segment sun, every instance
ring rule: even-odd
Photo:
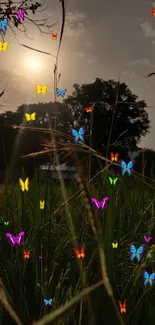
[[[33,69],[35,69],[39,67],[40,63],[38,60],[36,60],[32,59],[31,61],[30,59],[30,67]]]

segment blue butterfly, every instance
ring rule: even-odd
[[[136,247],[132,244],[130,244],[130,258],[132,262],[136,256],[137,259],[139,263],[140,262],[141,256],[141,255],[144,251],[144,247],[142,246],[140,246],[136,251]]]
[[[133,161],[130,161],[127,165],[123,160],[121,161],[122,175],[123,175],[127,172],[129,176],[131,175],[131,171],[133,167]]]
[[[147,285],[149,283],[151,287],[153,283],[153,282],[155,279],[155,272],[153,272],[150,276],[147,271],[144,270],[143,277],[144,275],[144,285]]]
[[[52,298],[48,300],[44,299],[44,300],[45,305],[49,305],[47,304],[51,305],[53,300],[52,299]]]
[[[8,23],[8,21],[5,17],[0,23],[0,32],[3,32],[4,35],[6,35],[6,31]]]
[[[71,134],[73,135],[74,139],[74,140],[77,144],[79,139],[80,140],[83,142],[84,142],[84,134],[85,132],[84,127],[81,127],[78,132],[74,129],[71,129]]]
[[[57,88],[56,91],[58,98],[61,94],[62,97],[64,97],[66,93],[66,89],[63,89]]]

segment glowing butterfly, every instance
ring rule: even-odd
[[[130,244],[130,260],[133,261],[136,256],[138,262],[140,262],[141,258],[141,254],[144,252],[144,248],[145,247],[141,246],[136,250],[136,247],[132,244]]]
[[[27,121],[33,120],[33,122],[36,118],[36,112],[35,112],[31,114],[25,113],[25,117]]]
[[[126,300],[124,300],[123,304],[120,300],[119,302],[120,312],[121,314],[126,313]]]
[[[57,87],[56,92],[58,98],[61,94],[62,97],[64,97],[66,93],[66,89],[62,89],[58,88]]]
[[[148,237],[144,236],[144,239],[146,243],[149,243],[150,240],[151,242],[152,236]]]
[[[93,198],[91,199],[93,203],[95,208],[98,209],[100,208],[105,209],[107,206],[109,200],[108,197],[105,197],[101,200],[103,201],[98,201],[97,199]]]
[[[122,159],[121,163],[122,175],[123,175],[127,172],[130,177],[131,173],[133,166],[133,161],[130,161],[127,165]]]
[[[86,107],[85,110],[87,113],[90,112],[94,111],[93,110],[93,107],[89,106],[91,107]]]
[[[24,257],[25,259],[29,259],[30,257],[30,250],[26,251],[25,249],[24,251]]]
[[[110,153],[110,160],[113,161],[118,161],[119,153],[117,152],[116,154],[112,153]]]
[[[112,247],[115,248],[119,247],[118,246],[118,243],[112,243]]]
[[[5,51],[3,52],[7,51],[8,47],[8,42],[7,41],[3,43],[1,41],[0,44],[0,51]]]
[[[4,221],[4,225],[7,226],[9,225],[9,221]]]
[[[25,10],[24,9],[20,9],[20,11],[16,10],[16,12],[15,12],[19,21],[22,22],[20,21],[24,21],[24,14]]]
[[[44,301],[45,305],[49,305],[47,304],[51,305],[53,301],[52,298],[48,300],[44,299]]]
[[[74,140],[77,144],[80,139],[83,143],[84,142],[84,138],[85,130],[83,126],[78,130],[80,131],[76,131],[76,130],[72,128],[71,131],[72,136],[74,137]]]
[[[74,249],[74,251],[76,255],[77,258],[80,259],[85,258],[85,254],[86,256],[84,248],[81,248],[81,250]]]
[[[45,94],[47,92],[48,86],[47,84],[42,87],[38,84],[36,84],[36,91],[39,95],[41,93]]]
[[[23,231],[21,232],[20,232],[15,238],[12,234],[8,233],[5,234],[9,243],[11,246],[15,246],[17,243],[17,245],[21,245],[23,243],[24,239],[25,232]]]
[[[114,179],[113,179],[110,177],[108,177],[111,185],[113,185],[111,184],[115,185],[118,179],[118,177]]]
[[[40,261],[42,258],[42,256],[39,256]]]
[[[8,21],[5,17],[0,23],[0,32],[1,32],[5,35],[6,35],[7,25],[8,25]]]
[[[145,269],[143,274],[144,280],[144,285],[150,284],[151,287],[154,282],[155,278],[155,272],[153,272],[150,276],[148,273]]]
[[[28,185],[29,187],[29,178],[26,178],[25,182],[25,184],[21,178],[20,177],[19,181],[21,188],[21,189],[24,193],[25,189],[27,192],[29,190]]]
[[[45,201],[40,201],[40,209],[42,209],[43,211],[44,207]]]
[[[53,40],[57,40],[57,38],[58,34],[56,33],[57,34],[52,33],[52,38]]]

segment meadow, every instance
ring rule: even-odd
[[[118,324],[135,325],[154,324],[155,312],[154,285],[144,285],[143,273],[145,269],[149,274],[154,271],[155,261],[154,254],[155,250],[154,239],[155,234],[154,223],[154,179],[148,179],[133,172],[131,176],[122,176],[121,172],[114,175],[110,162],[94,176],[89,182],[86,178],[84,169],[77,174],[77,183],[72,182],[66,186],[60,173],[60,184],[56,184],[47,178],[43,184],[39,182],[39,172],[36,170],[30,182],[28,191],[22,191],[19,184],[7,185],[4,190],[0,203],[1,219],[0,260],[0,299],[2,304],[0,310],[0,324],[36,324],[40,325],[45,324],[73,325],[98,324],[104,323],[105,325]],[[137,247],[144,244],[144,253],[139,264],[135,258],[131,263],[129,251],[130,242]],[[23,245],[10,246],[5,234],[10,233],[15,236],[22,231],[26,231]],[[109,199],[108,206],[104,209],[95,210],[90,198],[94,197],[99,200],[107,195]],[[85,257],[78,260],[74,249],[80,250],[83,246],[85,253]],[[119,301],[123,303],[126,299],[126,309],[124,313],[120,313]],[[116,184],[110,184],[108,176],[119,178]],[[147,244],[142,236],[152,236],[152,241]],[[29,258],[24,258],[24,251],[30,250]],[[44,300],[52,299],[52,304],[45,305]],[[45,202],[44,209],[40,209],[40,203],[43,199]],[[117,248],[113,248],[112,243],[118,243]],[[22,179],[27,178],[23,171]]]

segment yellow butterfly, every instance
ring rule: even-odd
[[[7,51],[8,47],[8,42],[7,41],[3,43],[1,41],[0,43],[0,51]]]
[[[25,184],[21,178],[20,177],[19,181],[21,188],[22,191],[26,191],[24,190],[28,191],[29,190],[28,185],[29,187],[29,178],[26,178],[25,182]]]
[[[40,201],[40,209],[44,209],[44,207],[45,201]]]
[[[36,91],[38,94],[41,93],[45,94],[47,91],[48,85],[47,84],[42,87],[38,84],[36,84]]]
[[[25,117],[27,121],[33,120],[33,122],[36,118],[36,112],[35,112],[31,114],[25,113]]]
[[[117,248],[118,247],[118,243],[112,243],[113,248]]]

